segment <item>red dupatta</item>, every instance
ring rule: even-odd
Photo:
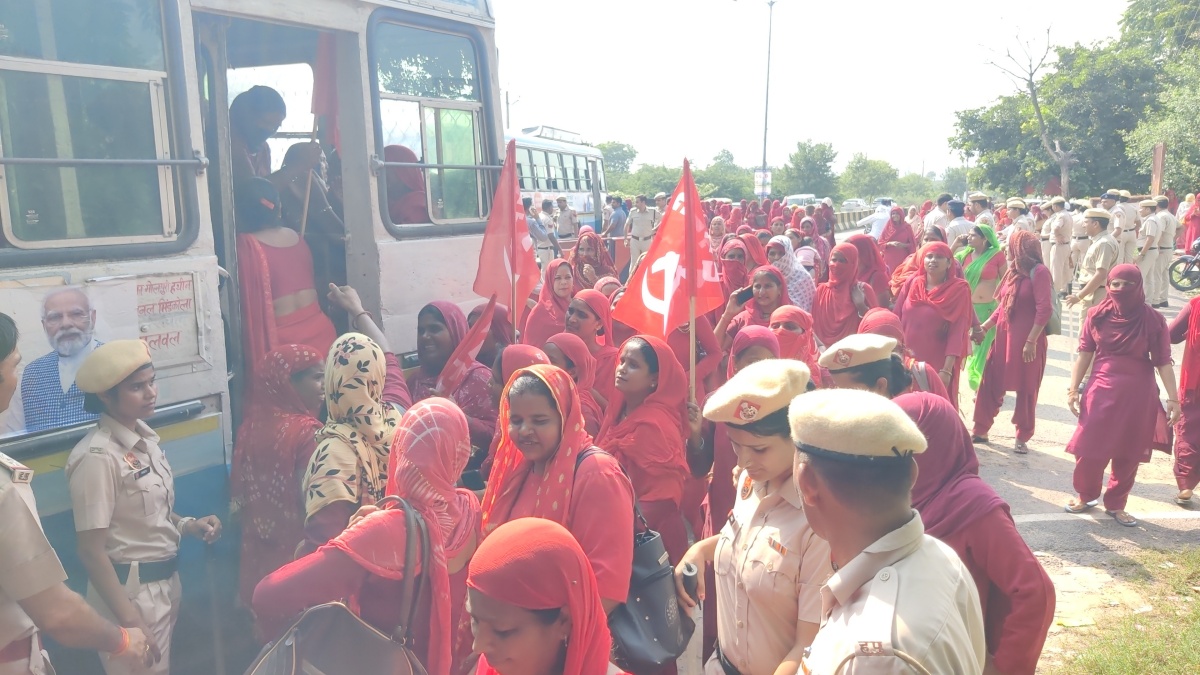
[[[856,234],[848,238],[845,242],[854,245],[859,253],[859,266],[856,277],[858,281],[869,284],[875,291],[881,303],[886,304],[885,299],[890,297],[890,273],[881,253],[879,244],[868,234]]]
[[[765,250],[762,244],[752,232],[746,234],[740,234],[739,237],[745,245],[749,257],[748,264],[751,260],[756,267],[770,264]]]
[[[583,421],[582,408],[575,383],[567,372],[552,365],[535,365],[515,371],[509,379],[500,400],[499,418],[507,421],[509,417],[508,391],[515,380],[525,374],[530,374],[543,381],[553,394],[555,406],[562,418],[561,439],[553,457],[546,462],[532,515],[569,527],[570,499],[575,479],[576,457],[592,445],[592,437],[587,433]],[[525,481],[534,465],[527,461],[510,435],[507,423],[500,425],[500,440],[483,500],[483,531],[485,537],[508,520]]]
[[[547,265],[544,273],[542,286],[539,292],[537,303],[527,317],[522,330],[522,343],[539,347],[551,336],[563,330],[565,326],[566,311],[570,301],[570,296],[564,298],[557,295],[553,289],[553,279],[559,268],[570,263],[564,259],[555,259]]]
[[[770,319],[773,332],[778,339],[781,358],[799,360],[808,366],[811,380],[820,387],[821,382],[820,369],[818,362],[820,353],[817,347],[813,327],[814,321],[812,315],[801,308],[791,305],[780,306],[773,312]],[[781,324],[787,322],[795,322],[802,332],[795,332],[775,324]]]
[[[881,256],[885,263],[888,259],[897,260],[893,265],[885,265],[884,270],[885,278],[889,276],[892,268],[900,266],[909,253],[904,251],[916,252],[918,245],[913,229],[904,219],[904,211],[902,207],[894,206],[890,211],[888,219],[880,236],[878,249],[882,249]],[[885,246],[892,242],[897,242],[909,245],[907,249],[899,249]],[[901,217],[899,223],[894,222],[894,218],[897,214]]]
[[[600,236],[592,230],[588,230],[579,234],[575,247],[571,252],[570,262],[573,270],[575,286],[576,290],[582,290],[585,277],[583,273],[585,265],[591,265],[596,278],[601,278],[614,274],[615,270],[614,265],[607,248]],[[585,240],[590,242],[595,253],[595,258],[591,260],[584,260],[579,255],[580,247]]]
[[[894,400],[917,425],[929,442],[926,452],[916,455],[917,478],[912,490],[912,506],[919,512],[927,534],[936,538],[945,538],[963,530],[991,511],[1001,509],[1008,515],[1010,506],[978,475],[979,462],[969,433],[952,404],[944,398],[924,391],[897,396]]]
[[[1185,348],[1180,373],[1179,390],[1183,398],[1190,398],[1192,393],[1200,387],[1200,296],[1191,300],[1189,304],[1190,311]]]
[[[243,322],[242,338],[249,382],[258,381],[259,362],[273,349],[279,346],[270,281],[269,266],[261,244],[250,234],[239,234],[236,239],[239,287]]]
[[[592,394],[596,373],[596,361],[584,342],[576,335],[564,332],[551,337],[546,344],[556,346],[570,362],[574,364],[575,372],[574,378],[586,425],[590,427],[589,433],[597,431],[605,413]]]
[[[907,303],[917,304],[924,303],[931,305],[943,320],[952,325],[973,312],[970,286],[965,280],[955,274],[954,259],[948,244],[940,242],[932,242],[921,248],[917,253],[917,261],[924,261],[929,254],[935,253],[948,259],[949,265],[946,281],[932,289],[928,288],[928,272],[913,275],[908,282]],[[968,339],[964,334],[964,341]]]
[[[639,500],[673,499],[677,503],[681,497],[680,489],[689,472],[684,457],[685,442],[690,432],[687,413],[688,382],[684,369],[667,343],[653,336],[635,335],[622,346],[622,350],[634,339],[645,341],[655,353],[659,365],[657,387],[635,408],[627,411],[624,393],[614,388],[596,441],[597,445],[615,456],[631,474],[637,474],[640,467],[679,475],[678,488],[672,487],[663,494],[656,494],[655,490],[644,485],[638,495]]]
[[[571,631],[565,642],[564,675],[604,675],[608,671],[611,637],[597,582],[589,560],[573,535],[561,525],[539,518],[521,518],[499,527],[494,534],[483,542],[470,562],[467,583],[468,587],[492,599],[529,610],[565,609],[570,618]],[[477,675],[500,675],[483,653],[479,660]]]
[[[763,326],[769,326],[771,314],[761,309],[757,303],[757,298],[751,298],[734,320],[741,320],[743,327],[752,325]],[[786,280],[780,270],[772,265],[768,264],[756,268],[750,273],[748,283],[753,285],[755,277],[762,273],[771,276],[780,289],[779,306],[789,305],[792,301],[789,295]],[[744,314],[746,318],[744,320],[740,319]]]
[[[447,561],[461,553],[479,531],[479,502],[472,491],[455,488],[455,483],[465,467],[471,452],[467,417],[451,400],[435,397],[418,402],[402,416],[390,448],[387,494],[401,497],[420,513],[428,529],[430,569],[424,571],[431,584],[431,623],[428,670],[431,675],[449,675],[455,653],[463,653],[455,638],[462,635],[458,626],[453,626]],[[389,508],[370,514],[329,542],[373,575],[398,581],[413,570],[405,570],[403,553],[408,534],[403,511]]]
[[[852,290],[856,282],[859,256],[857,247],[849,243],[843,243],[834,247],[829,260],[829,280],[818,285],[813,305],[814,328],[819,339],[827,346],[847,335],[856,332],[860,319],[857,308],[852,297]],[[836,262],[833,257],[834,252],[845,258],[845,262]]]
[[[720,258],[719,262],[721,273],[722,289],[727,299],[735,291],[745,287],[749,279],[748,269],[745,261],[739,261],[725,258],[726,253],[734,249],[741,249],[745,259],[749,259],[749,253],[744,242],[740,238],[734,237],[725,242],[720,250]]]
[[[725,376],[726,381],[734,376],[738,369],[736,365],[737,358],[745,351],[757,346],[766,347],[771,353],[773,358],[781,358],[781,345],[777,336],[768,327],[753,325],[745,327],[734,336],[730,347]]]

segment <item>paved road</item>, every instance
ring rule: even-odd
[[[1142,521],[1136,528],[1124,528],[1098,508],[1089,514],[1070,515],[1061,508],[1072,496],[1073,457],[1063,451],[1075,428],[1076,420],[1067,407],[1066,396],[1078,332],[1076,313],[1064,308],[1064,334],[1049,337],[1049,358],[1037,408],[1037,429],[1026,457],[1014,454],[1015,430],[1010,420],[1014,399],[1010,394],[989,435],[991,443],[977,446],[982,475],[1010,505],[1019,530],[1055,582],[1057,597],[1056,621],[1043,654],[1043,664],[1058,661],[1078,644],[1071,636],[1102,620],[1107,613],[1135,611],[1146,607],[1153,602],[1142,597],[1126,582],[1141,572],[1128,555],[1142,548],[1174,549],[1200,544],[1200,498],[1192,509],[1180,508],[1173,501],[1177,492],[1172,472],[1172,457],[1156,452],[1149,464],[1142,465],[1127,510]],[[964,386],[959,405],[965,422],[970,427],[974,393]],[[1169,323],[1188,299],[1172,288],[1170,309],[1162,310]],[[1175,364],[1182,362],[1182,344],[1173,348]],[[839,241],[859,231],[855,230],[837,234]]]

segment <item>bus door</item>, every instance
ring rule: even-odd
[[[267,139],[269,169],[262,152],[256,154],[256,171],[280,188],[285,226],[301,229],[313,254],[315,287],[322,307],[341,331],[346,329],[343,313],[329,311],[323,289],[329,283],[346,284],[344,234],[336,231],[341,222],[340,167],[333,120],[312,114],[314,71],[320,58],[332,58],[332,51],[321,44],[333,34],[307,28],[197,12],[194,18],[206,151],[212,162],[209,183],[216,253],[224,273],[221,297],[228,346],[232,408],[236,423],[243,407],[246,365],[243,343],[243,316],[239,294],[235,194],[238,182],[249,179],[245,171],[236,171],[233,163],[246,161],[236,155],[229,111],[235,97],[255,86],[269,86],[281,95],[288,111],[280,128]],[[290,147],[316,140],[328,158],[310,183],[293,175],[297,169],[284,166]],[[309,195],[309,212],[304,212],[302,192]]]

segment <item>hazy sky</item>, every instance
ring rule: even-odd
[[[780,166],[801,139],[833,143],[839,171],[856,151],[889,161],[903,172],[939,171],[961,162],[948,146],[957,110],[981,107],[1017,85],[987,63],[1023,38],[1043,45],[1047,26],[1054,44],[1090,43],[1116,37],[1127,0],[833,0],[780,0],[775,4],[768,162]],[[497,20],[501,87],[512,99],[510,129],[546,124],[580,133],[590,143],[617,140],[635,146],[639,162],[679,164],[685,155],[704,167],[722,147],[732,151],[738,164],[750,166],[761,163],[768,8],[765,0],[492,0]]]

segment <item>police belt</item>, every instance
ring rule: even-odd
[[[34,646],[34,641],[38,639],[36,633],[32,636],[27,636],[11,642],[0,649],[0,663],[6,663],[29,660],[33,652]]]
[[[740,671],[727,660],[722,651],[718,642],[715,648],[715,654],[719,663],[724,671],[725,675],[741,675]]]
[[[642,241],[649,240],[653,238],[654,234],[653,234],[642,237],[637,236],[631,234],[630,237],[635,240]]]
[[[1089,239],[1090,237],[1086,235],[1082,236],[1074,236],[1073,238],[1076,240],[1082,240]]]
[[[1042,236],[1041,239],[1043,241],[1049,241],[1051,237],[1047,236]]]
[[[178,556],[167,560],[151,562],[138,562],[139,583],[143,584],[158,581],[168,580],[175,574],[178,568]],[[113,566],[116,572],[119,582],[123,585],[127,583],[131,568],[131,563],[114,563]]]

